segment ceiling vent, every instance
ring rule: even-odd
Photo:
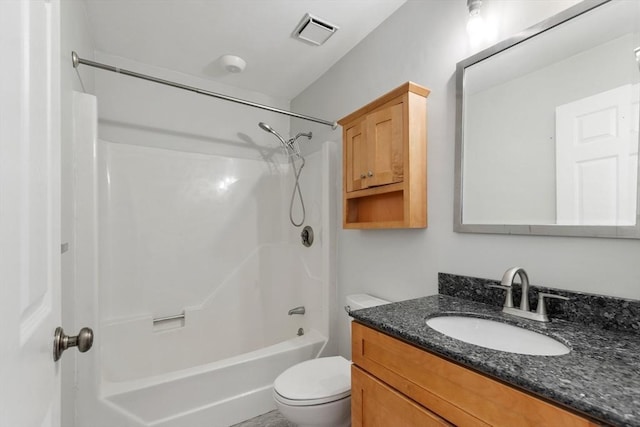
[[[293,34],[293,37],[314,45],[319,46],[325,43],[325,42],[340,28],[326,21],[307,13],[296,28]]]

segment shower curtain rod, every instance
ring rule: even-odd
[[[126,75],[185,90],[249,106],[266,110],[293,117],[318,123],[329,126],[333,129],[337,129],[337,122],[332,122],[325,120],[280,109],[262,104],[256,103],[242,99],[229,96],[170,81],[108,65],[81,58],[78,55],[75,51],[72,51],[72,64],[75,69],[81,64],[117,73]]]

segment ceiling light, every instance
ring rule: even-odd
[[[492,42],[495,41],[496,35],[495,26],[485,20],[481,14],[482,0],[467,0],[467,5],[469,13],[469,16],[467,24],[467,32],[473,44],[485,42],[486,41]]]
[[[467,0],[467,5],[469,12],[470,15],[476,15],[480,13],[480,9],[482,5],[482,0]]]
[[[467,5],[469,13],[469,16],[467,24],[467,31],[469,35],[472,39],[476,39],[482,34],[484,25],[484,21],[480,13],[480,9],[482,5],[482,0],[467,0]]]
[[[293,37],[312,44],[319,46],[325,43],[325,42],[340,28],[324,20],[307,13],[303,18],[292,34]]]
[[[246,61],[240,57],[235,55],[225,55],[220,58],[221,65],[229,72],[232,73],[240,73],[245,69],[246,65]]]

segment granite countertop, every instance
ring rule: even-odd
[[[640,427],[640,340],[637,334],[620,331],[599,329],[584,324],[555,319],[548,323],[529,320],[502,313],[501,308],[477,302],[444,295],[434,295],[370,308],[352,311],[351,316],[361,323],[462,364],[478,371],[569,407],[611,425]],[[570,354],[558,356],[537,356],[509,353],[480,347],[451,338],[432,329],[425,324],[426,319],[447,313],[452,314],[466,313],[477,317],[494,319],[545,334],[562,342],[571,349]]]

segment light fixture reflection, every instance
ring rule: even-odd
[[[239,181],[234,177],[225,177],[225,178],[218,182],[217,185],[217,189],[219,193],[224,193],[228,191],[231,186],[232,185],[236,182]]]

